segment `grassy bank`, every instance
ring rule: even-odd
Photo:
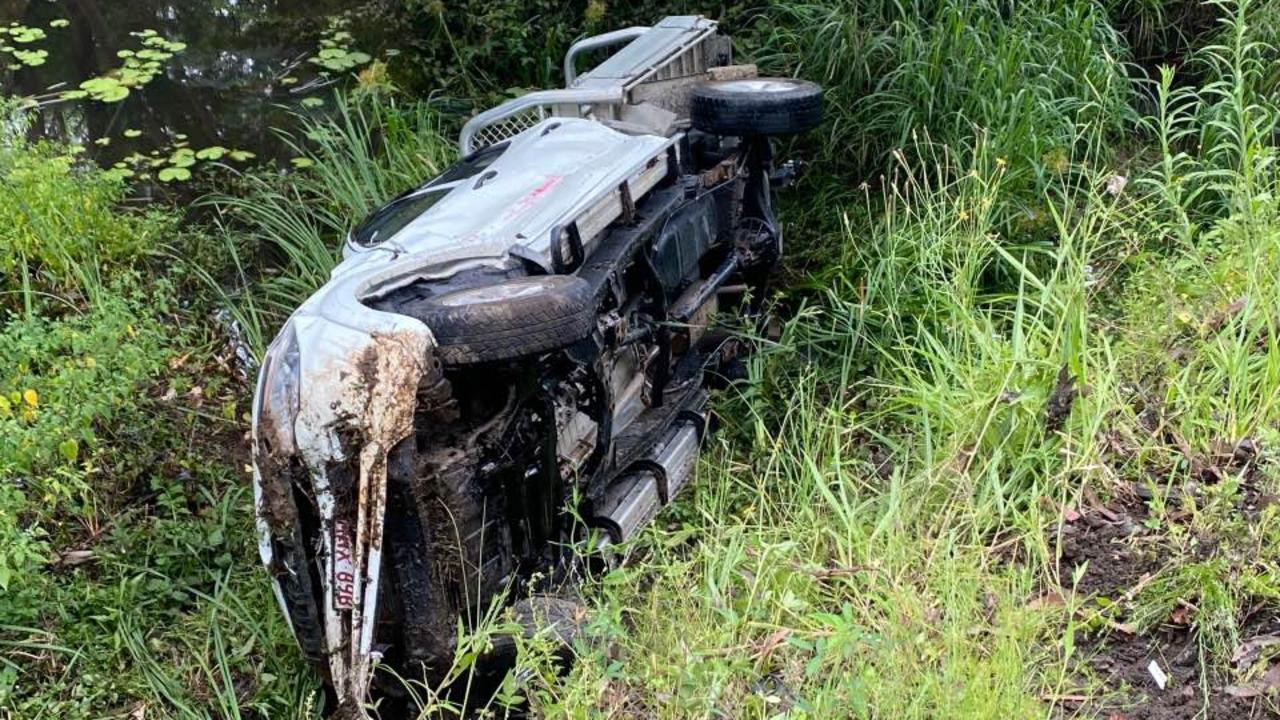
[[[271,597],[253,563],[252,500],[245,480],[243,439],[246,388],[220,330],[209,318],[216,306],[199,294],[193,266],[173,257],[200,258],[211,243],[198,232],[182,228],[180,212],[161,206],[132,207],[122,178],[84,163],[75,147],[23,140],[21,115],[9,115],[0,152],[0,249],[5,282],[0,298],[0,594],[0,718],[281,717],[299,712],[315,686],[293,649],[287,626],[268,611]]]
[[[1266,636],[1277,629],[1275,441],[1280,440],[1280,346],[1277,342],[1276,106],[1267,80],[1276,50],[1255,43],[1260,6],[1212,7],[1227,20],[1186,64],[1188,78],[1170,71],[1150,82],[1131,78],[1123,47],[1092,4],[1032,4],[1001,20],[955,5],[931,17],[920,9],[881,36],[860,27],[867,5],[793,8],[786,49],[833,86],[834,111],[824,153],[831,175],[810,178],[838,207],[790,205],[791,221],[812,232],[802,243],[820,267],[793,293],[796,310],[781,339],[754,361],[752,379],[720,406],[727,426],[701,470],[694,496],[666,514],[623,567],[598,580],[594,643],[564,681],[543,672],[527,691],[547,716],[698,717],[1267,717],[1277,709]],[[938,63],[871,65],[872,92],[861,81],[860,49],[839,40],[860,40],[888,58],[936,54]],[[890,165],[855,191],[856,169]],[[1160,689],[1148,668],[1152,660],[1170,680]]]
[[[782,338],[761,341],[748,378],[716,399],[723,430],[712,439],[693,489],[628,549],[626,562],[585,584],[592,610],[573,670],[560,676],[542,639],[523,641],[523,661],[489,709],[522,699],[546,717],[1172,718],[1265,716],[1276,711],[1280,587],[1276,449],[1280,442],[1280,214],[1273,3],[895,3],[831,1],[731,8],[741,49],[769,69],[819,80],[829,89],[828,124],[790,149],[814,164],[784,205],[792,264],[778,304]],[[254,552],[244,437],[249,387],[216,310],[228,309],[251,348],[261,349],[290,308],[326,277],[346,228],[367,210],[450,161],[449,115],[386,90],[336,98],[296,133],[292,168],[230,172],[192,225],[174,207],[136,204],[120,176],[88,167],[70,147],[32,144],[13,131],[0,147],[0,267],[6,279],[0,309],[0,718],[312,718],[320,698],[275,608]],[[476,75],[439,79],[453,92],[488,94],[545,70],[480,65]],[[537,46],[536,23],[500,31]],[[610,11],[588,5],[582,27],[597,27]],[[441,39],[479,26],[439,24]],[[1147,668],[1153,660],[1170,681],[1161,690]],[[443,700],[430,715],[456,715]]]

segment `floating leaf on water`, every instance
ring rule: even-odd
[[[188,139],[188,135],[183,133],[176,133],[173,137],[177,140],[181,141]]]
[[[240,162],[253,159],[257,156],[252,152],[241,150],[231,150],[228,155],[232,160]]]
[[[94,140],[94,143],[99,146],[106,146],[110,144],[111,140],[109,137],[101,137]]]
[[[384,55],[387,57],[395,57],[401,54],[401,51],[397,49],[392,48],[384,51]]]
[[[315,164],[312,159],[304,157],[295,157],[290,160],[291,163],[295,168],[302,169],[310,167]]]
[[[126,129],[123,133],[124,137],[129,138],[136,138],[142,136],[142,131],[135,129]]]
[[[54,28],[64,28],[70,25],[70,20],[63,18],[53,19],[49,24],[49,27]]]
[[[185,181],[191,178],[191,174],[190,170],[184,167],[169,167],[159,171],[157,178],[163,182]]]
[[[126,98],[129,94],[129,89],[122,86],[117,86],[117,87],[102,94],[98,99],[104,102],[117,102]]]
[[[189,148],[180,148],[170,156],[168,161],[170,165],[179,168],[189,167],[195,164],[196,160],[194,152]]]
[[[42,29],[36,28],[19,26],[19,27],[11,29],[9,33],[13,40],[18,43],[29,43],[44,39],[48,36]]]
[[[60,96],[62,99],[67,100],[82,99],[88,97],[88,92],[83,90],[71,90],[62,92]]]
[[[129,92],[128,88],[123,86],[116,78],[103,76],[89,79],[79,84],[80,89],[87,92],[92,98],[105,102],[113,102],[121,100],[128,96]]]
[[[289,76],[283,78],[279,81],[281,85],[287,86],[296,84],[298,82],[298,78]]]
[[[228,152],[227,149],[221,146],[211,146],[202,149],[196,152],[195,157],[201,160],[218,160]]]
[[[33,67],[43,65],[49,55],[46,50],[35,50],[31,51],[19,50],[13,50],[13,56],[23,65]]]
[[[317,97],[308,97],[301,100],[301,105],[306,108],[316,108],[324,105],[324,99]]]

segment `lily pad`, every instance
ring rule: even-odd
[[[195,157],[200,160],[217,160],[223,157],[229,151],[221,146],[211,146],[201,149],[195,153]]]
[[[157,178],[162,182],[166,182],[185,181],[190,179],[191,175],[190,170],[184,167],[168,167],[159,171]]]
[[[129,89],[123,85],[116,78],[104,76],[90,79],[80,83],[79,87],[93,98],[105,102],[116,102],[123,99],[129,95]]]

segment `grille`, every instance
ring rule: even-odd
[[[549,115],[545,107],[539,106],[507,117],[478,129],[473,142],[473,146],[476,150],[508,140],[532,127]]]

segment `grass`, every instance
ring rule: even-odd
[[[764,66],[807,75],[829,86],[829,124],[792,150],[816,162],[785,210],[791,248],[805,261],[782,296],[783,334],[750,359],[749,377],[716,400],[723,427],[703,456],[696,485],[628,549],[624,560],[586,583],[592,614],[573,669],[561,675],[547,639],[519,640],[523,661],[485,710],[500,717],[524,700],[543,717],[1140,717],[1191,690],[1175,717],[1274,711],[1270,650],[1239,654],[1253,637],[1274,631],[1280,597],[1277,448],[1280,444],[1280,180],[1276,169],[1274,2],[855,2],[771,3],[739,38]],[[0,564],[14,579],[0,595],[0,717],[308,718],[319,711],[318,685],[299,659],[255,561],[240,439],[247,392],[204,313],[224,302],[259,350],[288,310],[328,276],[345,229],[374,205],[429,176],[452,158],[445,120],[432,106],[377,96],[335,98],[333,115],[306,123],[292,142],[311,166],[241,175],[208,202],[218,222],[205,233],[185,228],[155,282],[156,256],[127,242],[132,231],[176,226],[175,214],[68,213],[67,198],[89,198],[93,208],[118,206],[121,189],[48,148],[12,151],[6,169],[26,163],[29,202],[0,233],[27,261],[0,302],[14,320],[0,332],[0,383],[27,443],[0,443]],[[496,612],[460,645],[457,677],[509,619]],[[461,715],[457,700],[409,683],[433,718]],[[1151,658],[1171,674],[1172,690],[1158,694],[1144,673]],[[502,85],[489,65],[450,86]],[[57,480],[74,489],[49,504],[34,490]],[[1177,54],[1178,69],[1152,67],[1162,49]],[[531,23],[515,36],[524,44],[542,42]],[[522,65],[511,77],[540,77],[544,69]],[[1119,649],[1136,647],[1147,653],[1131,664]],[[38,405],[23,405],[28,387],[41,389]]]
[[[706,717],[1030,717],[1101,713],[1162,702],[1125,679],[1098,674],[1092,661],[1132,632],[1159,642],[1158,628],[1181,628],[1197,649],[1198,672],[1175,680],[1197,690],[1190,716],[1230,704],[1224,684],[1256,682],[1268,661],[1232,668],[1233,652],[1275,610],[1274,507],[1253,515],[1246,494],[1277,490],[1272,450],[1241,463],[1227,459],[1243,439],[1273,448],[1280,422],[1275,332],[1277,223],[1273,101],[1256,93],[1270,49],[1250,42],[1248,4],[1220,8],[1231,21],[1199,58],[1210,70],[1204,87],[1182,86],[1165,76],[1159,109],[1146,123],[1159,150],[1121,168],[1107,145],[1112,133],[1081,104],[1059,124],[1076,130],[1066,162],[1029,152],[992,155],[995,138],[917,144],[890,156],[898,169],[879,192],[845,202],[842,227],[813,239],[830,259],[779,342],[755,359],[751,382],[720,408],[728,430],[702,466],[695,495],[672,510],[632,550],[632,562],[597,581],[596,638],[567,678],[540,682],[528,691],[547,716]],[[1142,562],[1145,573],[1115,580],[1108,569],[1067,555],[1081,515],[1123,512],[1135,486],[1153,486],[1152,498],[1131,511],[1139,526],[1106,546],[1124,564]],[[1011,193],[1027,198],[1018,171],[1043,178],[1039,198],[1025,201],[1033,223],[1006,223],[998,212]],[[857,112],[837,104],[834,133]],[[1260,691],[1252,712],[1267,713],[1267,691]],[[831,43],[812,43],[812,52],[833,52]]]

